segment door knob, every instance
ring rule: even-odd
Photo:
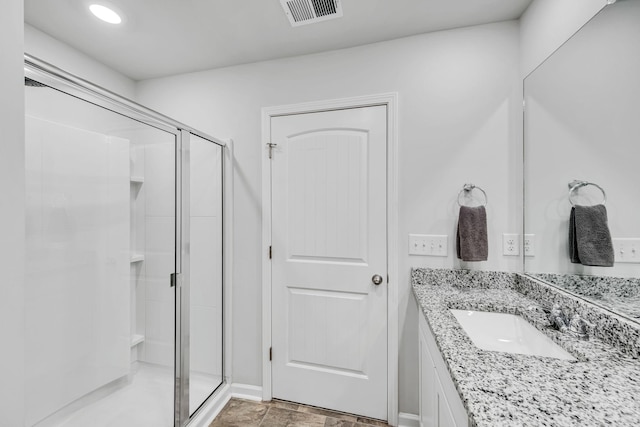
[[[376,274],[372,277],[372,281],[374,285],[378,285],[382,284],[383,280],[382,276]]]

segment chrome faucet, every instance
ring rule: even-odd
[[[568,328],[569,321],[569,316],[563,312],[561,308],[558,304],[554,304],[551,310],[547,313],[549,322],[557,329],[562,332],[566,332]]]
[[[592,329],[594,325],[587,321],[582,318],[579,314],[575,313],[573,317],[572,317],[570,321],[569,328],[570,332],[579,338],[585,340],[589,338],[589,325]]]
[[[571,311],[567,309],[563,310],[561,306],[556,303],[549,309],[549,305],[542,305],[542,309],[547,315],[549,322],[557,329],[562,332],[568,332],[580,339],[588,339],[589,333],[589,328],[593,328],[595,326],[584,319],[577,313],[571,313]]]

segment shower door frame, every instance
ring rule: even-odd
[[[230,148],[227,142],[204,133],[123,97],[28,54],[24,54],[24,68],[25,76],[43,83],[52,88],[89,103],[174,135],[175,139],[175,273],[171,278],[171,285],[175,286],[174,391],[174,427],[185,427],[203,411],[208,401],[212,400],[230,379],[226,361],[230,354],[228,334],[228,314],[230,298],[225,291],[230,272],[225,271],[227,266],[227,248],[230,244],[230,233],[225,229],[226,223],[227,204],[226,161],[231,157],[224,150]],[[221,382],[192,415],[189,407],[190,361],[190,261],[189,253],[190,231],[190,134],[195,135],[222,148],[221,164],[222,230],[221,290],[222,316]]]

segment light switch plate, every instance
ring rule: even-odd
[[[436,256],[447,257],[448,243],[448,235],[427,235],[409,234],[409,255]]]
[[[615,257],[615,263],[640,263],[640,238],[612,238]]]

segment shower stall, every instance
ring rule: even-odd
[[[66,427],[182,427],[189,423],[225,383],[224,356],[224,278],[223,271],[225,142],[212,137],[120,97],[25,54],[26,250],[25,308],[25,417],[27,426]]]

